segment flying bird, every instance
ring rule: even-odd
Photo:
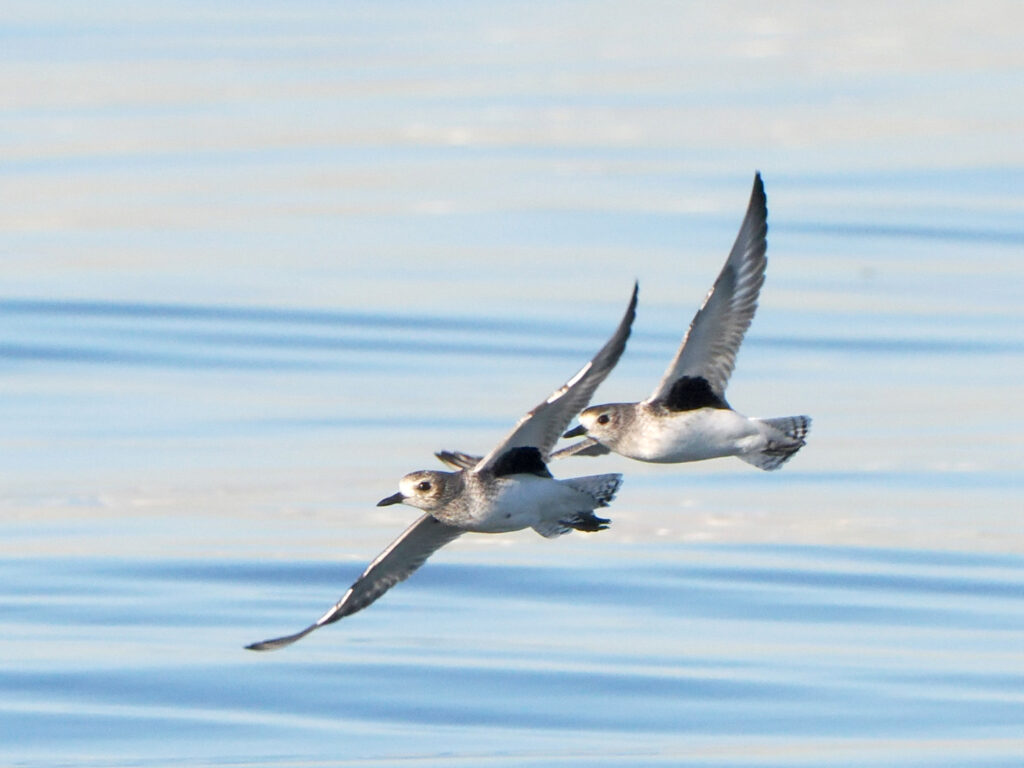
[[[721,271],[691,323],[672,362],[651,395],[643,402],[594,405],[580,412],[579,425],[564,434],[566,438],[586,435],[586,439],[560,451],[559,455],[598,455],[611,452],[646,462],[671,463],[688,462],[732,455],[764,470],[776,470],[803,446],[812,420],[805,415],[766,419],[746,417],[732,408],[725,399],[725,390],[741,343],[755,313],[766,270],[767,207],[762,179],[758,172],[754,180],[748,208],[731,251]]]
[[[605,529],[610,521],[594,514],[594,510],[609,505],[623,479],[616,473],[557,480],[546,467],[552,448],[574,417],[586,406],[599,384],[607,377],[624,351],[636,310],[638,289],[635,284],[629,305],[614,334],[599,352],[562,386],[520,419],[509,434],[489,453],[470,467],[451,472],[425,470],[409,473],[400,480],[398,492],[379,501],[378,506],[402,503],[426,512],[372,561],[338,602],[311,625],[294,634],[249,645],[250,650],[271,650],[287,646],[322,626],[331,624],[370,605],[394,585],[408,578],[433,553],[466,532],[499,533],[532,528],[544,537],[555,537],[573,530],[592,532]]]

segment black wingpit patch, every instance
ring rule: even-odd
[[[702,377],[683,376],[674,383],[665,400],[665,405],[669,410],[678,411],[686,411],[704,408],[729,409],[730,407],[727,402],[713,391],[708,381]]]
[[[501,455],[494,464],[493,472],[496,477],[506,476],[516,474],[532,474],[544,477],[552,477],[544,461],[538,448],[530,446],[511,448]]]

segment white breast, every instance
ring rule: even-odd
[[[751,449],[753,443],[762,439],[756,424],[746,417],[732,410],[703,408],[697,410],[667,414],[645,414],[646,418],[634,425],[642,428],[634,430],[630,441],[619,451],[625,455],[650,462],[682,462],[734,455]]]
[[[468,529],[480,532],[502,532],[519,530],[536,525],[542,520],[563,516],[579,506],[576,497],[578,492],[553,479],[527,475],[515,475],[496,479],[488,484],[486,500],[476,505],[473,511],[473,527]]]

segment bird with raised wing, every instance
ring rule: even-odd
[[[402,503],[426,512],[368,566],[342,598],[315,622],[298,633],[246,646],[253,650],[271,650],[291,644],[320,627],[332,623],[367,607],[397,583],[406,579],[437,550],[466,532],[497,533],[532,528],[544,537],[555,537],[573,530],[592,532],[605,529],[610,521],[594,514],[594,510],[609,505],[619,487],[622,475],[616,473],[557,480],[545,466],[555,442],[614,367],[625,348],[635,314],[638,290],[635,285],[629,305],[614,334],[596,355],[569,380],[519,420],[515,427],[493,450],[469,468],[451,472],[424,470],[407,474],[400,480],[398,492],[379,501],[378,506]]]
[[[764,470],[776,470],[803,446],[812,420],[805,415],[763,419],[748,417],[734,410],[725,400],[725,391],[741,343],[755,313],[766,270],[767,207],[762,179],[758,172],[755,177],[746,214],[728,258],[686,333],[674,359],[652,394],[643,402],[594,405],[580,412],[579,425],[563,435],[568,438],[586,435],[586,439],[560,451],[558,455],[598,455],[611,451],[644,462],[681,463],[733,455]]]

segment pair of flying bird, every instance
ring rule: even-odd
[[[450,450],[435,454],[456,472],[421,470],[402,477],[398,492],[380,501],[378,506],[403,503],[426,512],[373,561],[340,600],[316,622],[298,633],[246,646],[253,650],[272,650],[292,643],[318,628],[363,609],[420,567],[433,552],[466,532],[497,533],[532,528],[544,537],[555,537],[573,530],[592,532],[606,528],[609,521],[593,511],[610,504],[623,478],[615,473],[557,480],[548,471],[547,461],[568,456],[591,456],[614,452],[640,461],[674,463],[734,455],[764,470],[777,469],[802,446],[811,421],[807,415],[767,419],[749,418],[733,410],[725,400],[725,390],[739,347],[753,317],[766,268],[767,209],[762,180],[757,173],[745,217],[726,263],[694,318],[673,361],[651,396],[643,402],[586,407],[596,389],[612,370],[624,351],[636,310],[638,289],[635,285],[627,310],[610,340],[572,378],[519,420],[511,432],[483,458]],[[552,450],[562,436],[585,439],[559,451]],[[579,426],[564,431],[578,414]]]

